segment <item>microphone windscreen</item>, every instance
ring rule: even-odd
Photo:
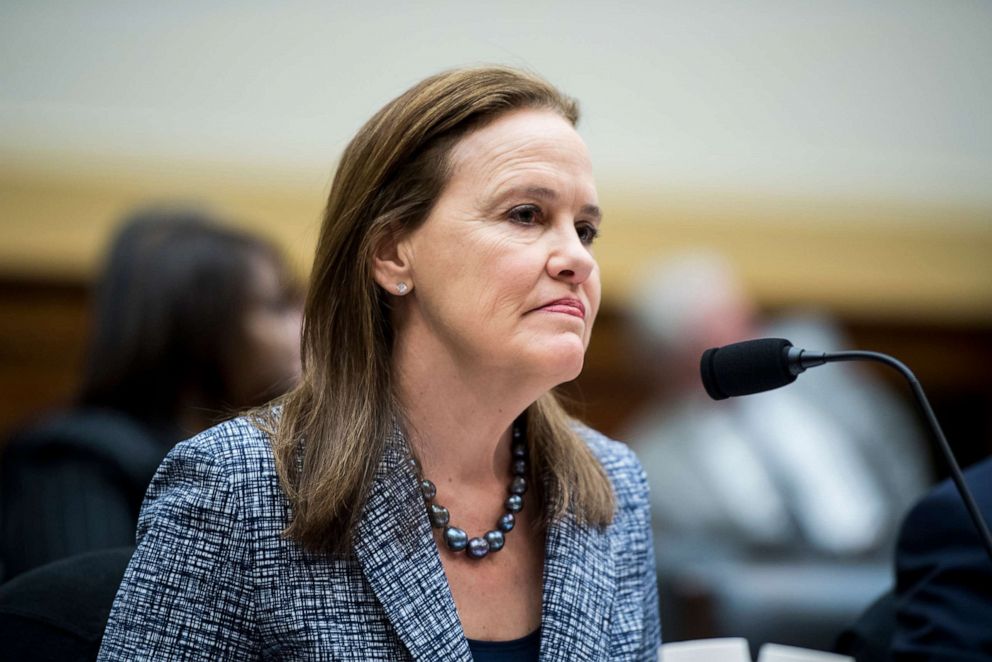
[[[775,389],[795,381],[796,377],[788,368],[787,351],[793,344],[786,339],[766,338],[740,342],[707,350],[702,354],[700,367],[703,385],[710,397],[717,400]]]

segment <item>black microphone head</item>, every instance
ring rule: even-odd
[[[761,392],[785,386],[797,378],[789,368],[788,351],[793,345],[786,339],[766,338],[740,342],[706,350],[701,357],[701,376],[704,387],[711,398],[718,400]]]

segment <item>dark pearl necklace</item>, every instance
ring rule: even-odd
[[[502,549],[505,543],[505,535],[515,527],[515,515],[523,509],[523,495],[527,489],[527,450],[521,423],[518,421],[513,424],[512,437],[511,466],[513,477],[508,488],[509,495],[504,505],[507,512],[499,518],[495,529],[489,531],[482,536],[470,539],[463,529],[450,525],[450,514],[447,508],[434,502],[436,495],[436,487],[433,482],[423,477],[419,463],[414,459],[410,458],[410,464],[420,481],[420,489],[425,502],[429,519],[434,528],[443,529],[443,538],[447,548],[454,552],[465,551],[468,557],[475,559],[481,559],[491,552],[496,552]]]

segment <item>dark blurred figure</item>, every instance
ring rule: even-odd
[[[913,507],[902,524],[895,555],[896,588],[882,596],[840,636],[835,651],[854,657],[859,662],[965,662],[992,659],[992,563],[959,493],[951,480],[944,480]],[[964,472],[965,479],[986,522],[992,518],[992,458],[986,458]]]
[[[4,580],[53,560],[96,549],[133,544],[137,515],[144,492],[158,464],[174,444],[245,408],[260,404],[294,387],[300,376],[301,297],[296,283],[277,248],[258,237],[225,227],[204,213],[161,209],[140,212],[127,220],[112,245],[104,271],[96,284],[93,320],[81,390],[72,409],[16,434],[6,447],[0,467],[0,530]]]
[[[902,526],[896,553],[896,626],[891,658],[896,662],[951,660],[960,662],[992,659],[992,562],[954,484],[947,479],[912,509]],[[992,520],[992,457],[965,470],[965,479],[986,521]]]
[[[130,546],[106,549],[70,557],[31,570],[0,586],[0,648],[3,652],[3,659],[21,662],[82,662],[96,659],[113,600],[134,547]]]

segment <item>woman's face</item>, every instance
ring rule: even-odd
[[[398,262],[408,269],[410,293],[403,297],[397,327],[402,341],[414,343],[417,350],[434,359],[442,352],[458,369],[507,371],[512,376],[532,376],[547,382],[547,388],[578,376],[600,301],[600,276],[591,248],[601,220],[590,160],[585,145],[573,127],[557,113],[544,110],[519,110],[508,113],[463,138],[451,151],[451,178],[426,221],[397,245]],[[382,284],[395,293],[395,282]]]
[[[260,404],[291,389],[299,382],[301,375],[300,339],[302,320],[302,302],[287,288],[278,269],[271,260],[259,257],[255,261],[242,324],[242,345],[229,371],[231,388],[234,392],[231,396],[237,405],[242,407]]]

